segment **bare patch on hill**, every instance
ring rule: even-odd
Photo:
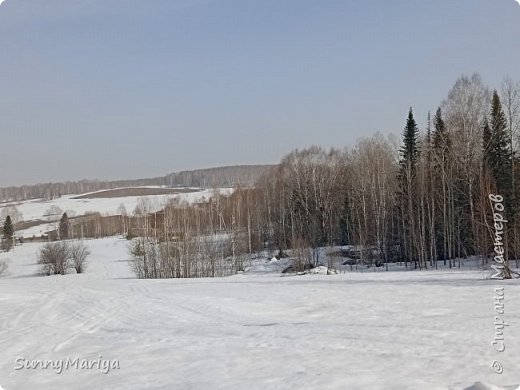
[[[172,194],[197,192],[200,189],[188,188],[154,188],[136,187],[134,188],[122,188],[106,190],[88,194],[78,196],[70,199],[85,199],[108,198],[138,196],[167,195]]]

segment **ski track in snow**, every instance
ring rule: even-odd
[[[493,352],[493,289],[499,282],[484,279],[485,274],[478,271],[358,273],[285,277],[274,274],[248,274],[215,279],[161,280],[136,280],[127,263],[129,241],[112,238],[86,241],[92,253],[86,274],[45,277],[37,276],[36,255],[40,244],[26,244],[16,247],[14,252],[0,255],[1,260],[10,259],[10,273],[0,279],[0,384],[7,390],[34,389],[303,389],[473,389],[516,388],[520,382],[520,288],[518,282],[505,282],[505,319],[512,325],[505,330],[506,352],[499,354]],[[105,375],[97,370],[68,370],[58,375],[52,369],[14,370],[15,358],[40,359],[97,359],[100,354],[105,359],[119,359],[120,368]],[[498,358],[505,368],[502,375],[495,375],[488,365]],[[483,383],[494,383],[503,387],[493,387]]]

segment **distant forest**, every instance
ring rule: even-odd
[[[138,179],[106,181],[94,180],[85,180],[50,183],[42,183],[33,185],[13,186],[0,188],[0,202],[19,201],[42,198],[50,200],[63,195],[78,194],[122,187],[149,186],[189,187],[208,188],[246,186],[253,185],[258,179],[262,175],[270,169],[272,165],[237,165],[185,171],[171,173],[161,177]]]

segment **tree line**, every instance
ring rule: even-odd
[[[404,261],[406,267],[422,268],[437,267],[439,260],[449,267],[460,267],[460,259],[478,255],[485,267],[493,250],[491,194],[503,195],[507,225],[506,258],[517,258],[520,254],[519,229],[520,220],[518,203],[520,163],[517,153],[520,123],[520,84],[506,77],[500,90],[490,91],[476,74],[469,77],[463,76],[458,79],[446,98],[433,114],[425,118],[426,126],[421,132],[410,107],[400,142],[378,135],[361,139],[353,148],[327,151],[317,147],[290,153],[259,187],[269,199],[265,207],[273,241],[280,249],[291,248],[293,243],[303,239],[312,248],[341,244],[358,245],[361,249],[360,256],[369,262],[376,260],[385,262]]]

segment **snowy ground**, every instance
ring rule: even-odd
[[[375,272],[280,277],[277,273],[262,272],[217,279],[177,280],[135,280],[126,262],[128,241],[118,239],[88,241],[92,254],[87,274],[45,277],[35,276],[37,244],[24,244],[8,254],[0,254],[0,260],[10,259],[10,274],[0,278],[0,386],[7,390],[104,389],[238,389],[425,389],[490,389],[494,387],[474,384],[481,382],[512,389],[520,385],[520,285],[517,281],[501,282],[484,279],[490,274],[477,271]],[[68,369],[57,375],[51,368],[15,370],[17,358],[32,360],[98,359],[100,354],[103,360],[118,359],[120,368],[104,374],[98,369],[84,370]],[[510,325],[504,330],[506,351],[498,354],[491,347],[494,335],[494,286],[505,286],[505,318]],[[494,359],[503,364],[504,374],[495,374],[489,366]]]

